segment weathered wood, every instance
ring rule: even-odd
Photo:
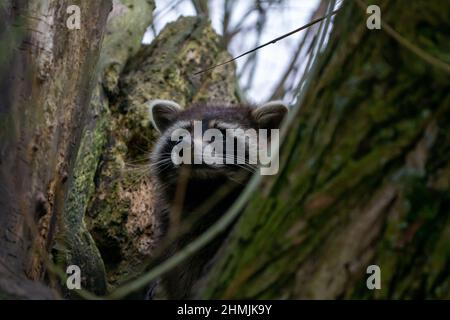
[[[44,290],[38,283],[46,273],[46,266],[42,258],[52,249],[56,225],[56,219],[62,215],[69,180],[77,152],[91,91],[100,46],[107,17],[111,7],[110,1],[3,1],[0,7],[2,40],[1,50],[0,99],[0,189],[0,226],[0,291],[2,296],[9,297],[38,298],[54,296],[49,290]],[[80,7],[82,15],[81,30],[70,30],[66,27],[67,7],[74,4]]]

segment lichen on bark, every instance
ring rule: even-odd
[[[187,107],[194,102],[215,102],[227,104],[237,103],[234,65],[230,64],[213,72],[195,76],[194,72],[229,59],[229,55],[220,45],[220,38],[213,30],[208,20],[196,17],[183,17],[167,26],[150,45],[142,45],[136,53],[128,56],[125,63],[117,69],[116,59],[110,59],[105,47],[101,56],[111,61],[110,68],[104,68],[102,83],[105,94],[98,87],[90,108],[96,110],[94,126],[85,132],[84,139],[87,147],[79,155],[79,169],[75,171],[80,186],[86,187],[72,190],[73,199],[67,202],[79,209],[66,208],[78,217],[85,215],[86,224],[100,252],[99,266],[89,274],[95,277],[101,277],[103,271],[100,265],[105,265],[107,281],[111,288],[144,272],[145,263],[155,250],[156,223],[152,214],[154,188],[149,170],[149,154],[156,136],[150,125],[146,102],[152,99],[172,99]],[[108,35],[104,45],[118,42],[108,40]],[[90,239],[86,244],[88,249],[93,243]],[[118,38],[125,35],[119,32]]]
[[[106,294],[107,284],[104,263],[99,251],[90,233],[86,228],[85,215],[90,200],[96,188],[95,184],[96,172],[104,150],[107,144],[110,132],[114,130],[114,124],[110,109],[110,102],[108,98],[117,88],[117,83],[119,75],[127,61],[139,49],[144,32],[151,21],[155,2],[147,0],[132,1],[124,0],[115,0],[107,21],[105,38],[103,42],[97,69],[97,76],[87,114],[80,147],[73,171],[73,176],[64,208],[64,213],[61,217],[60,224],[60,230],[56,247],[59,252],[57,260],[61,266],[73,264],[78,265],[83,271],[83,288],[98,294]]]

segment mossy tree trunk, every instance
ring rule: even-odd
[[[365,12],[351,0],[336,17],[335,29],[321,60],[320,69],[281,150],[282,169],[278,175],[264,181],[264,187],[257,190],[210,274],[201,297],[208,298],[450,298],[450,89],[450,77],[447,72],[428,64],[381,30],[370,31],[366,27]],[[448,19],[450,2],[418,0],[414,1],[378,1],[382,9],[382,18],[410,42],[449,64],[450,23]],[[366,268],[373,264],[381,267],[381,290],[369,290],[366,286]]]
[[[42,257],[51,251],[58,219],[63,213],[65,200],[84,124],[101,43],[108,14],[111,7],[111,1],[23,1],[0,1],[0,190],[0,297],[38,298],[55,296],[40,284],[47,273],[47,267]],[[70,30],[65,24],[69,16],[66,9],[71,5],[78,5],[82,14],[81,29]]]
[[[78,265],[82,271],[82,287],[91,292],[101,295],[106,293],[108,284],[104,262],[104,258],[111,254],[115,256],[114,247],[102,257],[100,252],[86,225],[86,212],[97,185],[104,183],[98,175],[98,168],[108,156],[116,156],[118,154],[107,155],[105,150],[109,150],[113,140],[114,132],[119,130],[114,116],[110,97],[117,94],[119,77],[129,58],[134,56],[141,46],[141,41],[145,31],[151,22],[154,5],[154,0],[122,0],[113,2],[113,8],[108,18],[104,39],[97,68],[97,78],[92,90],[93,94],[90,102],[81,141],[80,147],[72,173],[73,177],[64,206],[64,212],[60,220],[60,228],[56,242],[57,256],[58,265],[62,267],[69,265]],[[119,210],[118,205],[113,205],[108,212],[108,216],[113,216]],[[74,297],[73,292],[67,291],[66,295]],[[113,230],[115,226],[111,225],[109,229]],[[123,149],[117,148],[119,154]],[[133,122],[134,126],[140,125]]]

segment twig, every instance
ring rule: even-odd
[[[309,23],[303,26],[285,34],[272,40],[252,49],[241,54],[235,57],[222,63],[215,65],[203,70],[197,72],[192,75],[198,75],[204,73],[213,69],[224,65],[232,62],[242,57],[260,49],[267,46],[271,44],[274,44],[279,41],[294,34],[303,30],[336,14],[339,10],[340,9],[338,9],[322,17],[312,21]]]
[[[309,29],[307,33],[302,38],[297,46],[297,48],[289,64],[280,78],[276,87],[270,99],[268,100],[275,100],[280,99],[287,93],[286,87],[286,83],[289,77],[293,74],[297,72],[298,67],[296,67],[297,62],[301,56],[301,54],[304,50],[306,46],[306,42],[311,38],[310,32],[314,29]],[[310,19],[314,19],[315,17],[320,16],[327,12],[327,7],[329,7],[325,5],[325,0],[322,0],[318,7],[312,15]],[[289,90],[292,90],[294,86],[291,83]],[[296,77],[292,78],[295,82]]]

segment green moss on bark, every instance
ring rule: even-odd
[[[58,261],[63,267],[70,264],[75,264],[81,267],[83,274],[83,288],[98,294],[105,294],[107,287],[106,275],[104,263],[96,244],[86,226],[85,217],[89,203],[99,184],[98,167],[102,164],[106,147],[110,141],[110,133],[115,131],[113,118],[110,111],[110,102],[108,97],[117,92],[117,83],[119,75],[129,58],[134,55],[140,46],[143,35],[152,18],[153,1],[143,0],[136,1],[120,0],[114,2],[113,9],[108,18],[106,33],[97,67],[98,75],[89,107],[80,147],[73,171],[73,175],[61,220],[57,246],[59,250]]]
[[[220,258],[208,277],[202,297],[207,298],[420,298],[444,298],[449,296],[449,197],[449,170],[450,137],[447,132],[450,114],[448,83],[450,75],[429,65],[381,31],[368,31],[365,26],[364,13],[355,3],[346,3],[336,18],[336,28],[322,57],[320,71],[281,150],[281,169],[279,175],[265,180],[266,189],[256,191]],[[436,1],[395,2],[381,1],[384,19],[412,43],[449,62],[445,54],[449,36],[444,31],[450,26],[442,2]],[[366,269],[371,263],[381,267],[382,290],[369,291],[366,286]]]
[[[212,73],[194,76],[194,72],[229,58],[229,54],[220,47],[220,39],[207,20],[196,17],[183,17],[167,26],[150,45],[143,45],[134,57],[129,60],[120,76],[119,86],[110,94],[110,106],[111,114],[107,142],[97,167],[95,192],[87,210],[88,226],[102,254],[106,266],[108,282],[113,286],[142,273],[146,266],[144,262],[155,252],[158,227],[153,215],[154,187],[150,174],[148,164],[149,156],[155,138],[155,133],[150,126],[146,102],[152,99],[171,99],[187,107],[193,102],[203,101],[218,102],[228,104],[237,102],[236,91],[236,82],[233,64]]]

